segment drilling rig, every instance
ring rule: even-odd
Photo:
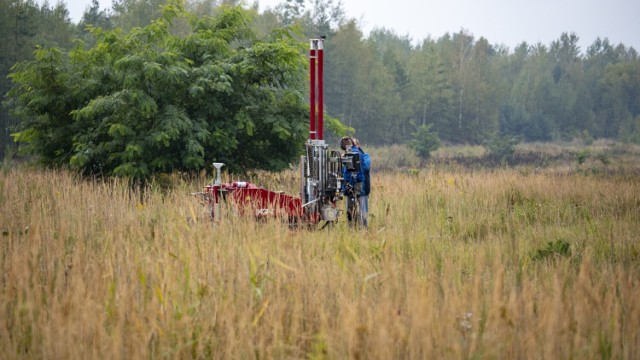
[[[325,221],[324,227],[338,220],[339,214],[338,203],[341,198],[342,176],[342,168],[356,169],[359,161],[357,154],[342,155],[337,151],[330,150],[324,138],[323,125],[324,65],[324,38],[310,40],[310,50],[309,54],[310,68],[310,118],[309,137],[305,144],[305,152],[300,159],[300,197],[294,197],[279,191],[267,190],[249,182],[238,181],[222,184],[220,175],[222,163],[214,163],[217,178],[210,184],[206,185],[203,192],[191,193],[202,198],[208,206],[208,211],[213,221],[221,221],[222,204],[232,205],[238,213],[246,215],[252,214],[258,218],[272,216],[287,219],[290,224],[304,224],[313,225]]]

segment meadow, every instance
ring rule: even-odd
[[[46,358],[65,359],[213,358],[218,359],[345,359],[640,359],[640,176],[637,152],[606,146],[602,154],[594,147],[586,158],[541,156],[542,164],[485,168],[465,168],[447,160],[447,154],[435,153],[435,162],[420,168],[409,160],[410,167],[394,171],[391,163],[374,173],[369,231],[350,230],[344,222],[320,231],[293,230],[278,220],[263,222],[227,214],[219,224],[212,224],[192,192],[200,190],[211,174],[190,181],[172,174],[169,187],[153,184],[142,190],[131,189],[124,180],[86,180],[64,171],[35,170],[24,166],[5,166],[0,173],[0,359]],[[297,189],[297,171],[257,175],[254,181],[270,188]],[[374,166],[388,160],[384,150],[372,151]]]

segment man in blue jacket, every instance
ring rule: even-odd
[[[345,194],[347,199],[347,216],[350,226],[354,223],[361,225],[366,229],[368,225],[368,196],[370,192],[370,167],[371,163],[370,156],[362,150],[359,143],[356,139],[349,137],[342,137],[340,145],[345,154],[354,153],[359,155],[360,164],[359,171],[353,171],[343,166],[342,173],[344,180],[342,188],[343,194]],[[355,204],[357,200],[360,209],[359,214],[356,214],[357,218],[353,219],[353,211]]]

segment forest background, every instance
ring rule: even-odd
[[[640,144],[640,61],[636,49],[620,44],[612,44],[605,38],[596,40],[585,51],[578,46],[579,34],[563,33],[550,44],[530,44],[523,42],[513,49],[491,43],[491,39],[479,38],[464,30],[418,41],[383,28],[375,29],[366,37],[355,19],[347,18],[339,2],[331,0],[285,0],[278,7],[260,12],[256,3],[247,8],[249,25],[258,37],[265,37],[276,29],[291,28],[300,42],[313,37],[326,36],[326,60],[325,85],[325,109],[328,115],[355,129],[357,136],[370,145],[406,144],[427,129],[447,144],[485,144],[496,139],[512,141],[549,141],[604,138]],[[116,0],[112,9],[101,9],[95,0],[77,24],[72,22],[64,2],[39,4],[31,0],[0,0],[0,33],[4,40],[0,44],[0,93],[5,94],[12,88],[12,82],[8,75],[15,64],[34,58],[34,49],[56,47],[65,52],[71,51],[80,39],[89,47],[96,43],[95,36],[87,27],[100,27],[106,30],[121,29],[126,33],[137,27],[144,27],[161,17],[163,0]],[[199,17],[218,14],[223,6],[243,4],[235,0],[190,0],[185,3],[186,10]],[[1,156],[14,145],[11,136],[19,123],[6,106],[0,112]],[[171,31],[180,32],[179,23]]]

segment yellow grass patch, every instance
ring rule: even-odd
[[[410,173],[377,173],[373,178],[369,232],[351,230],[343,223],[324,231],[291,230],[277,220],[261,223],[227,214],[219,225],[212,225],[190,191],[198,191],[205,179],[191,183],[179,182],[170,190],[152,189],[134,191],[118,180],[100,182],[80,180],[68,173],[11,169],[0,174],[0,358],[326,358],[397,359],[463,358],[630,359],[640,355],[640,179],[633,176],[595,176],[580,172],[501,170],[468,171],[433,167]],[[264,185],[293,193],[297,188],[296,172],[270,176],[262,174]]]

